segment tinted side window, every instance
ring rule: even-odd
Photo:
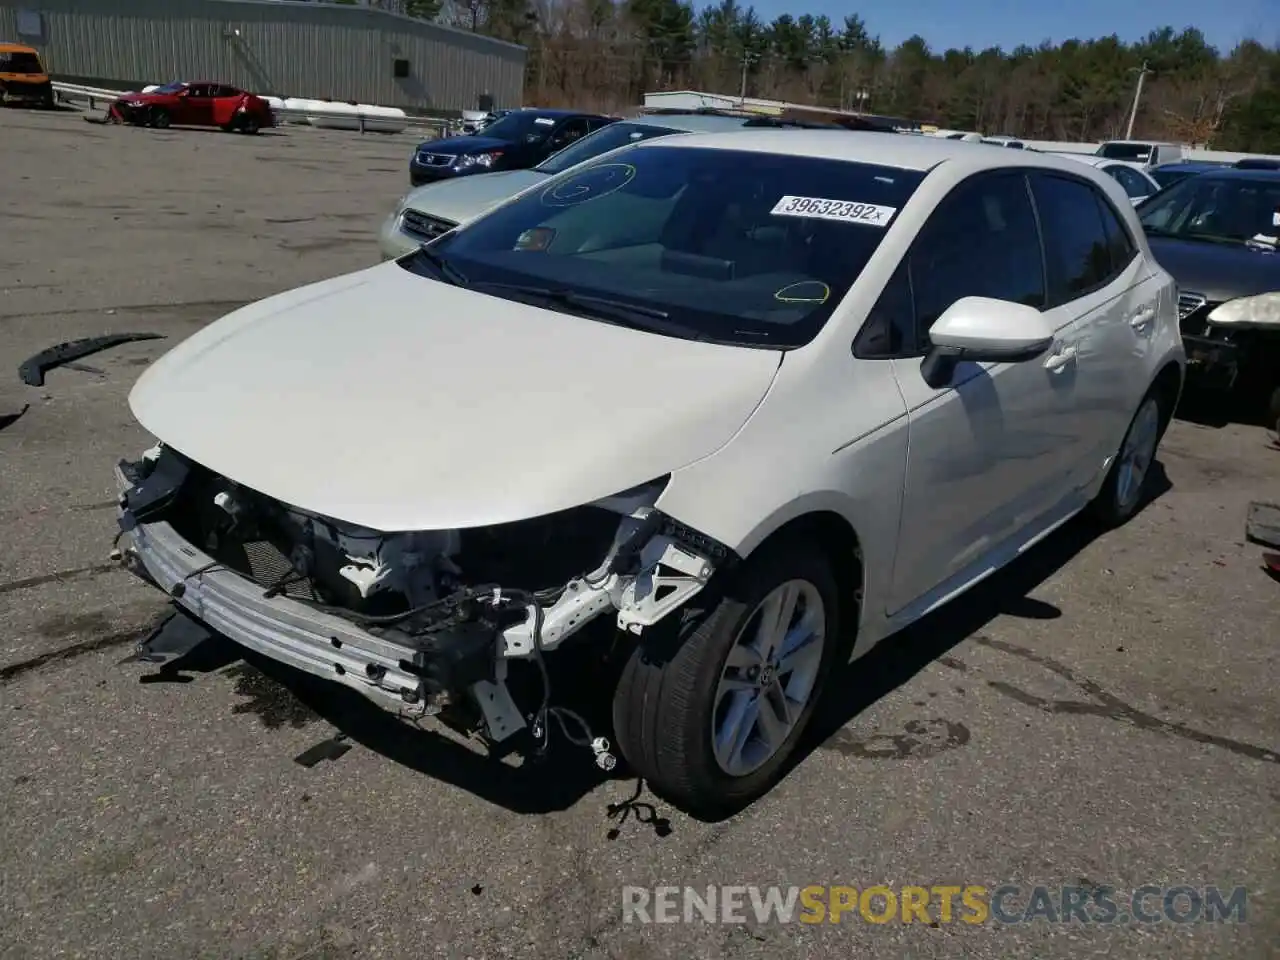
[[[588,133],[588,121],[584,118],[574,118],[564,122],[550,139],[549,146],[553,149],[558,149],[581,138]]]
[[[939,204],[920,233],[910,255],[911,286],[914,293],[918,335],[923,343],[926,331],[955,301],[972,295],[1043,307],[1046,295],[1043,258],[1034,212],[1022,175],[979,176],[960,185]]]
[[[1114,276],[1127,267],[1137,254],[1137,248],[1128,230],[1111,204],[1105,197],[1095,194],[1106,237],[1109,254],[1110,275]]]
[[[1055,306],[1080,297],[1106,283],[1112,275],[1111,254],[1094,190],[1086,183],[1069,178],[1047,175],[1033,175],[1032,180],[1033,191],[1043,233],[1049,270],[1050,305]]]

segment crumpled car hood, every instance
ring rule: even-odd
[[[288,292],[235,311],[180,343],[141,375],[128,399],[136,419],[156,438],[209,469],[294,507],[382,531],[462,528],[524,519],[591,502],[667,474],[715,452],[734,435],[765,397],[782,359],[778,352],[681,340],[533,307],[434,281],[389,263]]]

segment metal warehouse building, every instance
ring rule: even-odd
[[[219,80],[265,95],[343,100],[429,111],[453,111],[486,107],[515,107],[522,101],[526,48],[369,7],[269,0],[0,0],[0,39],[25,43],[39,49],[56,79],[113,87],[133,87],[176,80]]]

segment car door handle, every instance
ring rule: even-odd
[[[1059,372],[1075,362],[1077,355],[1077,348],[1074,346],[1067,346],[1051,355],[1045,360],[1043,365],[1045,369],[1054,372]]]
[[[1150,325],[1155,318],[1156,314],[1155,306],[1147,305],[1139,309],[1130,319],[1129,323],[1134,330],[1140,332]]]

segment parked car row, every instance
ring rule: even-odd
[[[658,792],[690,812],[714,815],[756,799],[784,774],[817,704],[837,668],[988,576],[1077,513],[1120,525],[1140,510],[1158,445],[1182,390],[1186,360],[1178,328],[1178,293],[1119,182],[1095,167],[1053,155],[902,135],[807,129],[761,118],[666,114],[606,125],[535,169],[470,175],[424,187],[413,204],[489,180],[495,192],[457,205],[458,224],[390,261],[246,306],[187,338],[141,375],[129,398],[134,415],[160,445],[119,468],[121,561],[215,630],[262,654],[355,690],[400,716],[438,715],[495,743],[543,752],[562,725],[586,728],[558,666],[569,647],[597,660],[592,683],[613,698],[609,729],[581,729],[586,760],[610,768],[619,755]],[[259,412],[282,395],[291,397],[290,430],[282,432]]]
[[[579,131],[582,123],[595,126],[587,135],[567,137],[567,144],[543,160],[527,167],[519,166],[516,158],[504,156],[501,170],[477,169],[479,162],[463,158],[492,152],[491,127],[478,137],[465,136],[424,143],[416,149],[410,163],[410,180],[416,187],[401,199],[383,225],[378,239],[383,259],[392,259],[413,252],[419,245],[471,219],[537,183],[614,149],[652,137],[698,132],[716,132],[784,126],[803,129],[809,125],[713,110],[664,111],[626,121],[591,115],[562,114],[562,130]],[[452,171],[431,182],[421,183],[421,159],[424,154],[434,157],[457,157],[451,164],[438,164],[436,169]],[[512,133],[535,126],[547,111],[510,111]],[[518,155],[523,162],[531,154]]]

